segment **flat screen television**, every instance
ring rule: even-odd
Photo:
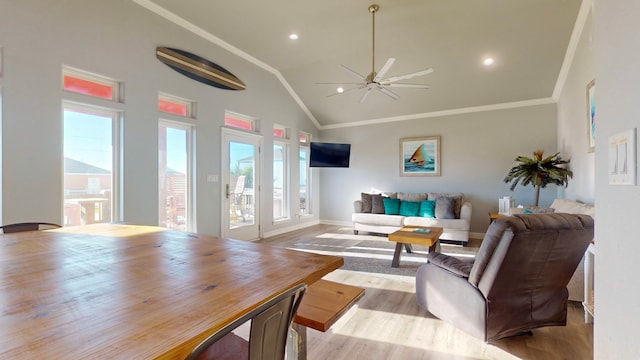
[[[350,153],[350,144],[349,144],[314,142],[310,142],[310,167],[349,167]]]

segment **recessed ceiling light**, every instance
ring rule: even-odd
[[[339,87],[335,90],[339,93],[343,93],[344,91],[345,90],[341,87]]]
[[[495,63],[495,59],[491,57],[488,57],[483,60],[483,65],[488,66],[490,66],[494,64]]]
[[[293,33],[289,35],[289,39],[294,40],[296,40],[300,37],[297,34]]]

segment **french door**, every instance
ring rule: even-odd
[[[261,136],[225,128],[222,128],[222,182],[222,220],[222,237],[244,240],[255,240],[260,238],[260,186],[259,182],[260,176],[260,154]]]

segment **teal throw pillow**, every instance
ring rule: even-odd
[[[424,217],[427,218],[435,218],[435,200],[425,200],[420,203],[420,206],[418,216]]]
[[[387,198],[383,198],[384,209],[384,213],[387,215],[398,215],[400,211],[400,200],[398,199]]]
[[[399,214],[403,216],[418,216],[418,214],[420,206],[420,202],[406,201],[401,201],[400,203],[400,207]]]

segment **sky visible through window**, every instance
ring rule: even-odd
[[[112,117],[86,113],[65,109],[64,114],[64,156],[68,158],[89,164],[105,170],[112,171],[113,158],[112,157]]]

